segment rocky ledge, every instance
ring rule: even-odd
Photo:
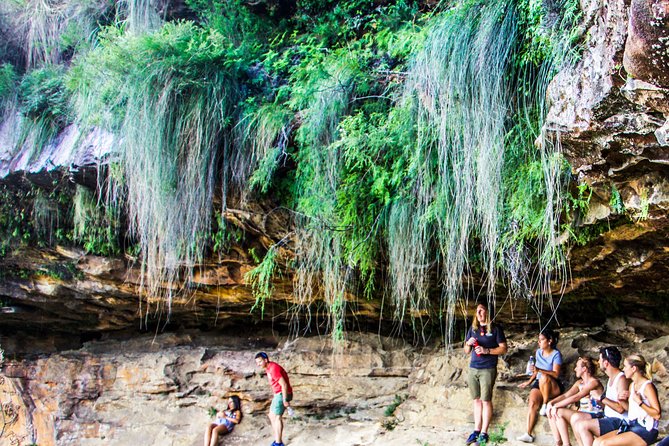
[[[266,416],[270,394],[266,379],[254,368],[254,353],[263,349],[288,370],[294,389],[296,415],[286,422],[287,439],[293,446],[337,445],[374,445],[439,444],[449,440],[461,442],[471,428],[471,403],[466,383],[468,359],[458,347],[448,356],[442,345],[418,350],[400,341],[372,335],[354,334],[334,351],[328,341],[317,337],[288,340],[261,333],[250,336],[194,332],[88,342],[80,349],[19,360],[7,359],[0,375],[0,397],[5,421],[0,443],[15,445],[119,445],[142,444],[201,445],[203,431],[210,419],[209,408],[221,406],[228,395],[237,394],[242,400],[244,419],[223,444],[264,445],[272,440]],[[596,357],[599,346],[617,344],[625,353],[640,352],[652,363],[655,380],[663,406],[669,389],[668,365],[669,337],[648,338],[649,326],[633,326],[623,319],[614,319],[602,326],[583,330],[563,330],[559,346],[566,360],[566,382],[573,382],[572,366],[581,354]],[[524,430],[527,394],[516,387],[524,378],[525,361],[536,347],[536,334],[510,331],[508,354],[500,361],[498,382],[494,398],[495,412],[494,426],[503,427],[510,446],[518,444],[513,438]],[[538,427],[538,445],[551,443],[548,422],[541,418]],[[669,421],[665,419],[660,426],[663,433]]]

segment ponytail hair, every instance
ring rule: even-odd
[[[588,372],[590,376],[595,376],[596,372],[596,368],[593,359],[587,356],[586,356],[578,358],[580,359],[582,364],[586,369]]]
[[[551,348],[556,348],[558,343],[559,337],[559,333],[555,331],[550,328],[546,327],[539,333],[542,334],[549,342],[549,346],[550,344]]]
[[[638,372],[644,377],[648,379],[652,379],[652,369],[651,365],[647,362],[643,356],[637,354],[633,354],[626,357],[627,363],[631,366],[637,367]]]

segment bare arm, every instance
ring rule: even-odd
[[[470,354],[472,350],[473,346],[477,341],[476,342],[476,338],[472,337],[471,337],[465,341],[464,346],[464,350],[465,354]]]
[[[557,380],[560,374],[561,366],[560,364],[554,364],[553,366],[553,370],[549,370],[541,369],[537,368],[536,370],[540,371],[544,374],[553,378]]]
[[[568,390],[563,394],[559,395],[553,399],[548,402],[548,406],[551,406],[556,408],[565,407],[578,399],[573,399],[579,392],[578,387],[578,383],[576,383]]]
[[[288,395],[287,388],[288,387],[285,378],[281,377],[279,380],[279,384],[281,385],[283,399],[283,403],[284,407],[289,407],[290,403],[287,399]]]
[[[490,349],[484,349],[488,351],[487,352],[486,354],[499,355],[497,356],[503,355],[507,353],[508,349],[506,342],[501,342],[503,343],[499,343],[497,347]]]
[[[239,424],[239,423],[241,419],[241,412],[238,410],[236,410],[231,413],[231,416],[225,416],[226,419],[235,424]]]
[[[643,403],[639,392],[635,392],[629,396],[633,398],[647,414],[656,420],[659,420],[661,417],[661,407],[658,400],[657,391],[654,385],[651,383],[650,385],[646,385],[644,389],[644,396],[649,400],[649,404]]]
[[[629,386],[629,382],[623,375],[616,384],[618,398],[617,402],[609,399],[603,394],[600,400],[600,404],[607,406],[613,410],[621,414],[628,410]]]
[[[529,377],[528,381],[526,381],[518,385],[518,387],[523,389],[531,385],[534,380],[535,382],[538,372],[535,366],[532,366],[532,375]]]
[[[578,387],[578,383],[574,384],[569,390],[569,391],[562,395],[565,397],[561,399],[558,404],[553,404],[553,406],[558,407],[565,407],[580,400],[582,398],[590,395],[591,392],[599,387],[601,387],[601,383],[597,380],[592,380],[584,386],[579,391]],[[557,396],[556,400],[561,397]]]

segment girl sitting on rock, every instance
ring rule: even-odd
[[[228,406],[227,410],[217,413],[217,417],[214,423],[210,423],[207,429],[205,436],[204,446],[217,446],[218,444],[219,435],[223,435],[232,432],[235,426],[240,422],[242,417],[240,400],[238,396],[231,396],[228,400]]]
[[[628,421],[621,420],[619,428],[595,439],[593,446],[644,446],[654,443],[658,436],[658,422],[661,417],[661,408],[658,398],[657,390],[651,379],[650,366],[641,355],[630,355],[624,361],[623,371],[626,377],[632,381],[629,388],[628,413]]]
[[[520,384],[519,388],[531,387],[528,401],[529,405],[527,419],[527,432],[516,439],[531,444],[534,440],[533,432],[537,419],[537,409],[540,416],[545,416],[548,401],[560,395],[564,390],[560,378],[561,369],[563,361],[561,353],[557,348],[559,335],[549,328],[545,328],[538,336],[538,349],[535,355],[535,364],[532,368],[532,374],[528,381]]]
[[[551,400],[547,406],[547,414],[552,432],[556,442],[556,446],[570,446],[569,424],[574,425],[578,420],[585,419],[602,418],[604,410],[598,398],[604,391],[602,383],[595,377],[596,369],[594,361],[588,357],[580,357],[574,369],[577,381],[567,392]],[[567,407],[578,402],[578,411]]]

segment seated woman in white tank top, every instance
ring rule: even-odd
[[[656,441],[658,436],[658,422],[661,417],[661,410],[656,389],[650,378],[649,365],[641,355],[630,355],[625,359],[623,370],[627,378],[631,380],[628,413],[629,421],[623,421],[618,431],[613,431],[595,439],[593,446],[646,446]]]

